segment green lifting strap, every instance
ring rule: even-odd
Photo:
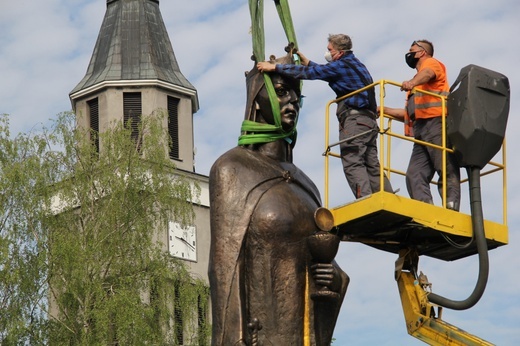
[[[274,0],[276,7],[288,41],[294,43],[294,47],[298,47],[294,28],[291,15],[290,10],[288,3],[288,0]]]
[[[249,120],[244,120],[241,129],[242,134],[239,138],[238,145],[245,145],[272,142],[285,137],[290,143],[296,132],[296,126],[289,132],[284,131],[281,125],[281,119],[279,102],[272,82],[269,74],[264,73],[263,76],[272,109],[275,125],[254,122]],[[249,4],[251,19],[251,26],[253,46],[253,53],[256,61],[265,61],[264,11],[263,0],[249,0]],[[288,4],[288,0],[274,0],[285,33],[289,43],[293,43],[294,47],[297,47],[296,37]]]

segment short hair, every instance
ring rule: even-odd
[[[434,47],[432,42],[428,40],[424,39],[423,39],[415,41],[417,42],[424,48],[429,55],[433,57],[434,53]]]
[[[352,42],[351,38],[347,35],[343,34],[329,34],[328,41],[329,42],[331,43],[333,47],[339,51],[350,51],[352,48]]]

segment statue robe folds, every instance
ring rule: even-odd
[[[324,302],[311,300],[310,294],[317,289],[314,284],[310,268],[312,261],[307,246],[307,237],[318,230],[314,220],[314,212],[321,204],[318,190],[312,181],[292,163],[276,161],[247,147],[236,147],[221,156],[214,164],[210,172],[211,238],[209,273],[211,290],[213,325],[212,344],[225,346],[238,345],[329,345],[349,279],[347,275],[334,263],[340,283],[336,289],[341,295],[339,301]],[[257,318],[262,328],[251,328],[247,325]]]

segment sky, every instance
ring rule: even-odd
[[[520,212],[520,165],[516,157],[520,139],[514,131],[519,128],[520,71],[517,67],[520,48],[517,37],[520,27],[520,2],[516,0],[471,0],[416,2],[404,0],[298,0],[289,3],[300,50],[311,60],[323,64],[328,33],[345,33],[352,37],[354,54],[369,68],[374,80],[406,81],[412,78],[415,72],[405,64],[404,56],[413,40],[426,38],[435,44],[435,57],[446,65],[451,85],[463,67],[472,64],[505,74],[511,86],[510,110],[507,128],[507,189],[509,244],[489,252],[490,270],[486,291],[475,307],[464,311],[443,310],[443,320],[498,345],[516,345],[520,343],[520,258]],[[106,0],[0,0],[0,113],[10,114],[11,133],[34,131],[49,123],[59,112],[72,110],[68,95],[85,74],[106,8]],[[198,91],[200,109],[194,116],[196,172],[207,175],[214,161],[222,154],[236,145],[245,106],[245,72],[253,67],[248,2],[236,0],[198,0],[186,1],[160,0],[160,7],[181,71]],[[335,345],[419,345],[423,343],[407,334],[396,283],[393,278],[396,255],[382,252],[360,244],[343,242],[336,259],[352,280],[334,332]],[[323,194],[325,106],[335,96],[324,81],[305,81],[303,88],[305,99],[300,115],[294,161],[315,183]],[[473,256],[459,261],[447,262],[422,257],[418,268],[427,274],[435,292],[453,300],[463,300],[471,294],[477,280],[478,259]],[[272,1],[266,0],[265,8],[266,54],[281,56],[287,43]],[[484,218],[501,223],[501,179],[482,178]],[[330,206],[351,202],[353,198],[344,178],[339,161],[331,163]],[[404,94],[397,88],[386,89],[385,105],[396,107],[404,105]],[[405,170],[411,148],[405,144],[392,146],[395,159]],[[392,176],[392,183],[398,194],[408,197],[403,179]],[[462,212],[469,212],[467,187],[463,187]],[[333,123],[331,135],[335,140],[337,124]]]

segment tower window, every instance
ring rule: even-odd
[[[179,137],[178,114],[178,108],[180,100],[174,97],[168,96],[167,104],[168,110],[168,132],[170,140],[170,144],[169,157],[172,159],[179,159]]]
[[[178,281],[174,283],[174,328],[175,338],[178,345],[184,345],[184,327],[183,314],[181,302],[180,284]]]
[[[136,141],[138,140],[140,119],[142,114],[142,107],[141,92],[134,92],[132,93],[123,93],[123,103],[124,125],[129,127],[131,130],[131,134],[132,138]]]
[[[197,317],[198,315],[198,345],[201,346],[207,345],[206,335],[204,331],[207,327],[207,296],[203,295],[198,295],[197,307],[198,312]]]
[[[90,123],[90,137],[92,144],[95,148],[95,152],[99,154],[99,105],[98,98],[97,98],[87,101]]]

